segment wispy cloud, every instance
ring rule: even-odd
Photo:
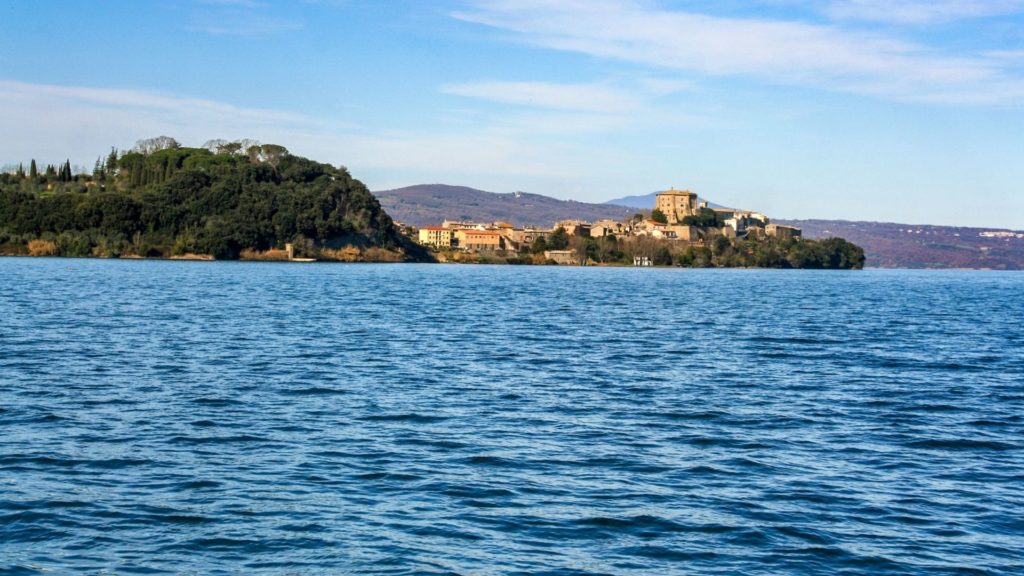
[[[302,20],[283,16],[274,13],[274,6],[261,0],[199,0],[188,28],[193,31],[203,32],[216,35],[247,36],[263,36],[296,31],[304,28],[305,24]]]
[[[529,115],[488,118],[427,132],[373,129],[335,120],[316,118],[293,112],[246,107],[228,103],[144,90],[65,86],[0,80],[0,134],[0,164],[36,158],[48,162],[70,157],[75,164],[90,165],[94,157],[113,146],[124,148],[143,138],[164,134],[174,137],[186,145],[198,145],[211,138],[248,138],[283,144],[295,152],[322,161],[346,165],[373,187],[389,187],[427,181],[453,181],[486,186],[498,177],[515,178],[523,186],[553,180],[577,181],[593,170],[588,162],[601,157],[607,166],[622,161],[615,151],[589,149],[564,135],[593,128],[600,123],[600,117],[562,113],[542,118]],[[551,129],[538,135],[538,123]]]
[[[509,31],[529,44],[656,67],[714,75],[747,75],[769,82],[809,85],[902,100],[955,103],[1020,104],[1024,101],[1024,81],[1001,61],[981,55],[965,56],[948,55],[923,45],[881,34],[847,30],[837,26],[792,21],[720,17],[691,12],[667,10],[630,0],[480,0],[472,3],[474,8],[454,13],[456,18]]]
[[[609,86],[596,84],[566,84],[539,82],[492,81],[477,82],[443,85],[441,91],[451,94],[482,99],[494,102],[555,110],[607,113],[623,113],[635,110],[641,104],[634,95],[623,90]]]
[[[1024,0],[836,0],[829,5],[827,12],[834,18],[910,24],[929,24],[1018,13],[1024,11]]]
[[[106,109],[121,112],[136,110],[155,117],[162,117],[170,120],[187,117],[199,119],[222,118],[245,123],[302,125],[315,122],[312,118],[299,114],[263,109],[241,107],[206,99],[177,96],[154,91],[53,85],[0,80],[0,100],[11,104],[18,103],[60,103],[66,106],[87,107],[97,110]]]

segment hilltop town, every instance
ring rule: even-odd
[[[444,220],[440,225],[411,229],[419,243],[455,260],[466,260],[455,253],[532,255],[531,261],[562,264],[604,263],[601,247],[614,241],[616,248],[633,247],[632,256],[623,262],[641,266],[670,263],[673,249],[689,248],[694,260],[702,249],[722,252],[732,247],[737,240],[751,242],[770,239],[788,245],[800,241],[802,236],[800,228],[772,223],[766,215],[754,211],[710,206],[693,191],[670,189],[657,194],[655,204],[648,215],[640,213],[621,221],[609,219],[587,222],[580,220],[565,220],[554,223],[551,228],[519,227],[509,222],[481,222]]]

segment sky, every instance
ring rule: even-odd
[[[165,134],[193,147],[212,139],[251,139],[284,145],[294,153],[347,168],[374,191],[428,182],[461,185],[497,192],[525,191],[591,203],[675,187],[689,189],[719,204],[764,212],[778,218],[821,218],[1024,229],[1024,0],[561,0],[298,0],[0,1],[0,166],[29,160],[90,166],[113,147],[126,150],[138,140]]]

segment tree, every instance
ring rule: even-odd
[[[216,152],[220,154],[225,154],[234,155],[238,153],[242,148],[241,144],[237,142],[227,142],[217,147]]]
[[[536,254],[540,254],[549,249],[546,241],[543,236],[538,236],[532,244],[530,249],[531,253]]]
[[[549,250],[565,250],[568,246],[568,234],[564,227],[559,226],[550,236],[547,240],[547,246]]]
[[[664,224],[668,224],[668,219],[666,215],[660,209],[656,208],[652,210],[651,219],[659,223]]]
[[[283,158],[288,155],[288,150],[283,146],[272,144],[263,144],[261,148],[262,159],[276,169]]]
[[[164,135],[156,137],[137,141],[134,150],[145,155],[151,154],[160,150],[169,149],[178,149],[182,146],[173,138]]]
[[[105,175],[113,176],[117,173],[118,154],[117,150],[113,147],[111,147],[111,150],[107,157],[106,162],[105,171]]]
[[[672,264],[672,256],[667,246],[661,245],[656,250],[652,258],[652,263],[657,266],[667,266]]]
[[[724,222],[719,214],[714,210],[710,208],[702,208],[698,214],[685,217],[682,222],[685,225],[706,228],[721,228],[724,224]]]
[[[37,179],[38,175],[37,167],[35,159],[32,159],[30,163],[29,176],[30,179],[35,180]]]
[[[255,163],[259,162],[262,154],[261,146],[257,145],[252,145],[254,146],[250,146],[246,149],[246,153],[251,163]]]

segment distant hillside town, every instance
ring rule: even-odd
[[[731,239],[752,239],[775,238],[781,240],[798,240],[803,236],[800,228],[772,223],[766,215],[754,211],[720,207],[709,207],[708,202],[699,200],[697,194],[688,190],[669,189],[656,195],[655,204],[649,215],[639,214],[621,221],[610,219],[588,222],[581,220],[565,220],[554,223],[551,228],[522,227],[506,222],[483,223],[470,221],[446,220],[435,226],[425,226],[415,230],[418,243],[439,250],[453,250],[487,252],[507,251],[527,252],[559,236],[596,238],[611,237],[621,238],[647,237],[700,247],[707,246],[716,236]],[[558,263],[576,262],[576,255],[572,250],[562,250],[564,242],[555,241],[553,250],[545,250],[545,256]]]

